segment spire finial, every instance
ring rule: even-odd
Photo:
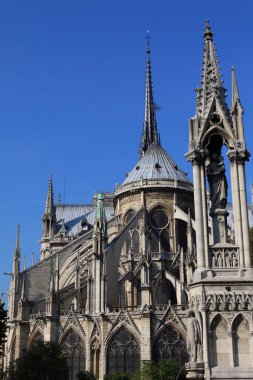
[[[147,36],[146,34],[147,44],[147,49],[146,50],[147,54],[150,54],[150,41],[151,37],[150,39],[150,33],[148,29],[146,32]]]
[[[21,255],[20,240],[20,225],[18,225],[17,228],[16,245],[15,245],[13,261],[13,273],[17,273],[20,272],[20,259]]]
[[[151,73],[150,49],[150,34],[147,30],[147,48],[146,52],[147,56],[146,61],[146,85],[145,102],[145,106],[144,123],[142,135],[139,152],[141,157],[147,150],[151,144],[155,142],[159,142],[159,136],[157,128],[156,115],[155,113],[157,108],[153,100],[152,76]]]
[[[20,259],[21,250],[20,247],[20,225],[18,225],[17,228],[16,244],[15,249],[15,253],[16,257],[18,255]]]
[[[212,40],[213,34],[213,32],[211,30],[210,23],[209,25],[209,20],[206,20],[205,25],[204,39],[207,40]]]
[[[46,200],[45,213],[47,215],[52,215],[54,212],[54,201],[53,186],[53,182],[52,175],[51,173],[49,180],[47,196]]]
[[[233,111],[235,107],[236,102],[240,102],[238,103],[241,104],[240,101],[239,92],[236,78],[235,69],[233,65],[231,69],[232,73],[232,92],[231,107],[231,111]]]
[[[202,117],[207,110],[208,113],[208,105],[212,100],[215,95],[217,98],[218,96],[223,108],[229,113],[226,102],[226,91],[223,84],[222,77],[220,71],[219,64],[213,41],[213,34],[208,20],[206,22],[204,36],[204,48],[201,81],[201,86],[197,90],[197,106],[196,112],[198,116]]]

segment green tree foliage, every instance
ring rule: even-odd
[[[94,372],[87,371],[83,371],[81,370],[77,375],[77,380],[96,380],[96,378],[94,374],[92,373]]]
[[[0,356],[3,356],[4,350],[4,346],[6,339],[7,321],[7,312],[4,308],[4,303],[0,303]]]
[[[185,371],[183,367],[181,370],[181,368],[177,361],[173,360],[161,360],[157,363],[151,362],[144,363],[142,369],[142,378],[146,380],[174,380],[176,379],[181,380],[185,379]]]
[[[50,343],[36,342],[29,350],[25,351],[21,357],[15,361],[13,365],[9,370],[7,374],[6,379],[11,380],[54,380],[59,379],[64,380],[68,380],[69,372],[66,359],[59,345],[55,343]]]
[[[141,373],[137,373],[130,375],[119,373],[112,373],[104,376],[104,380],[177,380],[186,380],[186,375],[184,367],[180,367],[177,361],[173,360],[161,360],[157,363],[153,362],[145,362],[142,366]]]
[[[116,372],[114,373],[110,373],[112,374],[105,375],[104,380],[130,380],[130,378],[127,374],[123,373]]]

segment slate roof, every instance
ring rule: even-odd
[[[68,236],[75,236],[79,234],[82,230],[81,223],[84,218],[86,218],[88,223],[93,226],[95,220],[96,208],[96,204],[88,204],[84,205],[80,204],[75,205],[67,204],[56,205],[56,234],[64,224]],[[109,220],[112,218],[114,211],[113,207],[110,204],[105,206],[106,215],[106,219]]]
[[[130,172],[125,180],[122,185],[128,184],[132,182],[138,181],[142,179],[160,179],[177,180],[185,182],[191,184],[190,180],[189,180],[184,172],[180,170],[176,164],[161,146],[159,143],[152,143],[146,152],[138,162],[131,172]]]

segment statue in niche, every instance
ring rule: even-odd
[[[203,361],[202,357],[201,346],[201,335],[199,323],[195,316],[195,314],[193,310],[187,310],[186,314],[188,318],[187,333],[187,348],[190,358],[190,363],[199,363]]]
[[[210,155],[210,162],[207,167],[207,176],[209,185],[209,189],[211,204],[211,211],[218,209],[225,209],[227,202],[227,187],[228,189],[227,181],[225,173],[225,167],[223,157],[216,152],[212,152]]]

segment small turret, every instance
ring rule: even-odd
[[[42,258],[44,258],[50,254],[50,240],[54,237],[54,233],[56,218],[54,200],[53,185],[52,176],[51,174],[49,181],[48,190],[46,200],[45,210],[42,219],[43,232],[42,235],[42,245],[41,250]]]
[[[17,228],[17,232],[16,243],[14,251],[13,260],[13,274],[18,274],[20,271],[20,260],[21,256],[20,239],[20,225],[18,225]]]
[[[98,254],[101,254],[107,243],[107,224],[105,211],[103,194],[99,193],[97,197],[96,213],[95,217],[94,228],[94,252]]]

